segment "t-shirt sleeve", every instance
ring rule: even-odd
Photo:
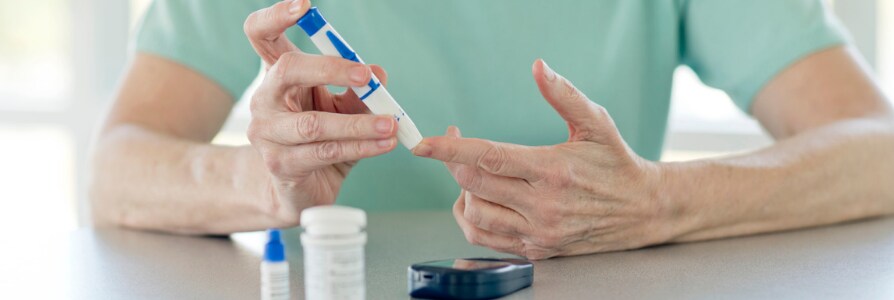
[[[231,94],[234,99],[238,99],[256,76],[260,67],[260,59],[253,50],[243,31],[243,23],[249,14],[266,6],[264,1],[241,0],[234,1],[194,0],[155,0],[149,7],[138,30],[135,42],[135,51],[157,55],[170,59],[188,67],[206,76],[218,84]]]
[[[743,111],[749,112],[754,97],[772,78],[799,59],[817,51],[845,43],[846,33],[831,13],[822,0],[691,0],[684,3],[682,10],[682,62],[693,69],[705,84],[724,90]]]

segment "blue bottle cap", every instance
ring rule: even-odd
[[[297,20],[297,25],[305,31],[308,36],[312,36],[324,26],[328,23],[319,12],[317,7],[311,7],[306,14]]]
[[[264,257],[264,261],[271,262],[280,262],[285,261],[285,253],[284,246],[281,240],[281,236],[280,229],[268,229],[268,241],[265,246]]]

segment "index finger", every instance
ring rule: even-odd
[[[309,0],[287,0],[278,2],[271,6],[254,12],[248,16],[244,24],[244,31],[254,49],[263,60],[267,66],[273,65],[279,58],[284,53],[300,50],[284,35],[285,31],[296,23],[298,19],[302,16],[309,10],[310,6]]]
[[[254,118],[250,126],[249,135],[254,139],[261,139],[281,145],[297,145],[315,142],[333,140],[346,140],[379,139],[392,137],[396,134],[397,125],[392,116],[382,116],[362,114],[354,115],[312,111],[297,113],[278,113],[267,119],[261,118]]]
[[[532,148],[523,146],[496,142],[481,139],[444,136],[424,138],[413,150],[414,155],[431,158],[445,162],[456,163],[475,166],[487,172],[498,175],[526,179],[532,181],[538,181],[544,177],[540,168],[542,159]]]

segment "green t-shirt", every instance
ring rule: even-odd
[[[529,71],[534,60],[541,57],[591,98],[608,109],[627,143],[642,157],[655,160],[660,156],[668,116],[672,76],[677,65],[689,65],[706,84],[726,91],[741,109],[748,111],[755,94],[776,74],[800,58],[816,51],[845,42],[843,31],[820,0],[608,0],[552,1],[523,0],[451,1],[387,0],[320,0],[313,3],[367,62],[379,64],[389,72],[389,89],[425,136],[441,135],[448,125],[458,125],[466,136],[527,145],[560,144],[567,138],[567,126],[539,94]],[[260,70],[260,61],[241,30],[244,20],[252,12],[275,3],[271,0],[214,1],[210,0],[156,0],[147,13],[136,41],[136,50],[156,54],[184,64],[214,80],[238,99]],[[402,147],[386,155],[362,161],[349,175],[337,203],[373,210],[399,210],[448,208],[457,197],[460,190],[441,163],[414,157]],[[298,27],[286,33],[304,51],[318,53]]]

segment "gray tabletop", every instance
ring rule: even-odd
[[[705,242],[663,246],[631,251],[553,259],[535,262],[535,280],[532,287],[512,295],[507,299],[687,298],[801,298],[894,299],[894,217],[798,231]],[[126,230],[84,229],[73,233],[68,239],[48,239],[14,248],[19,250],[2,255],[0,271],[8,274],[0,292],[0,298],[11,299],[10,295],[88,299],[245,299],[258,298],[260,249],[264,241],[262,233],[239,234],[231,238],[188,237]],[[507,256],[467,244],[449,213],[444,212],[370,213],[366,254],[368,299],[407,299],[406,269],[411,263],[446,258],[486,256]],[[303,299],[302,256],[296,230],[286,231],[289,260],[291,265],[293,298]],[[27,250],[29,245],[38,245],[37,249]],[[9,272],[16,272],[22,276],[9,276]]]

